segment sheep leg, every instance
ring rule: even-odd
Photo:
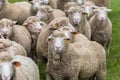
[[[104,45],[105,51],[106,49],[106,54],[109,55],[109,50],[110,42],[110,38]]]
[[[100,65],[99,69],[95,76],[96,78],[96,80],[105,80],[106,74],[106,67],[104,63],[100,63],[103,65]]]
[[[50,74],[46,74],[46,80],[52,80],[52,78],[48,75]]]

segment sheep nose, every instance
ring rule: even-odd
[[[9,76],[5,76],[4,74],[3,79],[4,80],[9,80]]]
[[[79,23],[80,19],[79,18],[75,18],[74,21],[78,23]]]
[[[7,31],[3,31],[2,34],[7,34]]]
[[[58,47],[54,47],[58,50],[61,48],[57,46]]]
[[[100,20],[105,20],[105,17],[101,17]]]

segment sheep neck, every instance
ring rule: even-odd
[[[95,22],[94,22],[96,26],[96,30],[99,31],[100,31],[105,29],[108,22],[108,17],[106,20],[102,21],[96,18],[95,17]]]
[[[2,15],[6,16],[5,12],[8,12],[9,5],[8,7],[9,4],[8,1],[4,4],[4,6],[0,11],[0,15]]]
[[[82,25],[84,25],[86,20],[86,16],[83,16],[82,14],[82,18],[79,24],[74,24],[74,26],[77,31],[78,32],[83,33],[84,31],[84,27],[83,29],[84,26]]]
[[[51,48],[53,47],[50,48],[48,52],[50,52],[50,55],[48,55],[48,62],[53,65],[54,65],[54,68],[56,68],[60,66],[61,65],[66,64],[68,63],[64,62],[64,56],[65,56],[64,52],[65,54],[68,49],[68,45],[67,45],[64,50],[65,51],[63,51],[60,53],[53,52],[51,51],[52,49]],[[53,54],[55,54],[59,55],[59,59],[54,59]]]

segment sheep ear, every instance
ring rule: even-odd
[[[107,9],[108,12],[111,12],[113,10],[111,9]]]
[[[55,24],[56,28],[59,28],[60,26],[60,25],[57,21]]]
[[[25,22],[24,21],[23,26],[27,26],[28,24],[29,23]]]
[[[49,13],[53,12],[53,9],[49,9],[48,11]]]
[[[77,32],[70,32],[74,35],[72,36],[76,36],[77,34]]]
[[[17,22],[18,21],[13,21],[13,24],[16,24]]]
[[[32,0],[28,2],[31,4],[33,4],[33,1]]]
[[[91,8],[96,9],[101,8],[98,6],[94,6]]]
[[[67,38],[69,39],[66,39],[66,44],[69,44],[71,40],[72,39]]]
[[[50,42],[52,39],[52,35],[51,35],[47,38],[46,42]]]
[[[22,64],[20,62],[16,61],[12,62],[12,64],[16,67],[18,67]]]
[[[85,16],[87,16],[89,14],[86,12],[81,13]]]

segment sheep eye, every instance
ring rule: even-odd
[[[40,23],[41,26],[43,26],[43,23]]]

